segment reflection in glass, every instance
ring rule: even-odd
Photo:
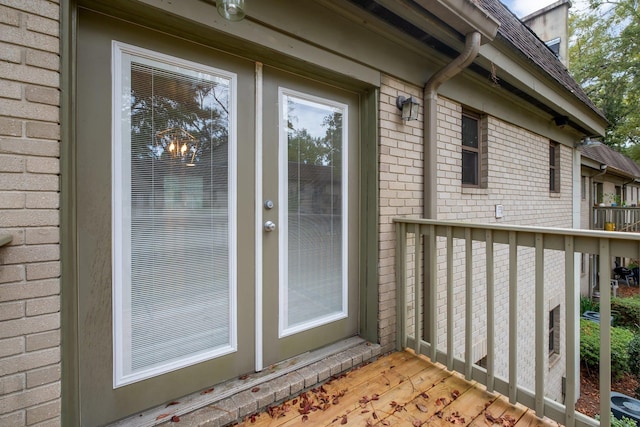
[[[122,326],[123,376],[134,375],[145,371],[183,364],[188,360],[207,358],[217,349],[228,347],[231,341],[229,255],[229,122],[230,80],[148,60],[138,62],[134,57],[122,72],[129,75],[124,88],[123,121],[129,122],[131,126],[124,130],[121,147],[124,176],[121,191],[121,219],[123,248],[131,254],[114,254],[122,257]]]
[[[288,194],[287,243],[288,247],[287,278],[287,327],[293,327],[343,313],[344,308],[343,265],[343,184],[343,152],[345,145],[343,134],[344,109],[292,96],[286,96],[287,154]]]

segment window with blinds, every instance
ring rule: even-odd
[[[133,47],[116,44],[114,48],[115,73],[114,78],[113,200],[114,385],[119,386],[173,370],[234,351],[236,346],[235,221],[234,193],[235,189],[235,75]]]
[[[280,89],[281,121],[281,191],[285,192],[281,197],[283,205],[280,222],[284,225],[281,231],[281,289],[280,335],[285,336],[346,317],[347,313],[347,234],[346,230],[347,212],[347,143],[347,106],[342,104],[296,92]]]

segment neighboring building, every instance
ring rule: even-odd
[[[0,425],[103,425],[127,417],[349,337],[360,336],[387,352],[396,348],[395,216],[580,228],[580,156],[574,145],[587,136],[602,135],[607,121],[548,48],[497,0],[377,1],[310,1],[295,9],[285,2],[246,0],[247,18],[234,23],[221,18],[212,2],[197,0],[84,0],[0,1],[0,242],[12,241],[0,249]],[[564,270],[562,256],[545,258],[546,313],[557,321],[564,309],[563,287],[556,285]],[[549,339],[548,397],[562,399],[563,326],[555,323]],[[519,371],[524,387],[532,383],[530,314],[522,310]],[[519,265],[521,304],[530,301],[533,265]],[[401,120],[398,97],[417,99],[420,108],[417,120]],[[486,352],[484,319],[478,318],[474,355],[480,365]],[[499,373],[506,369],[506,355],[496,355]],[[464,282],[463,274],[455,276],[457,297]],[[497,304],[504,300],[506,288],[496,289]],[[504,333],[496,332],[498,345],[506,345]],[[442,276],[438,276],[438,291],[444,297]],[[508,273],[497,268],[496,282]]]
[[[568,46],[568,40],[569,36],[568,25],[568,16],[571,3],[569,0],[559,0],[544,8],[522,18],[522,22],[530,28],[547,45],[566,67],[569,67]]]
[[[621,153],[598,141],[589,140],[578,147],[582,154],[581,201],[581,228],[603,230],[606,223],[612,224],[616,231],[636,232],[640,231],[640,208],[638,208],[640,197],[640,165]],[[587,296],[592,296],[598,279],[597,263],[593,257],[583,256],[581,270],[582,274],[581,287],[581,294]],[[617,259],[622,266],[627,260]]]

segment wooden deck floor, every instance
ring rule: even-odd
[[[537,426],[559,426],[555,422],[538,419],[532,411],[520,405],[510,405],[505,397],[487,393],[481,385],[466,381],[462,377],[409,352],[396,352],[332,380],[289,401],[272,407],[266,412],[247,417],[239,426],[273,427],[306,425],[311,426],[449,426],[453,425],[468,426],[494,426],[514,427]]]

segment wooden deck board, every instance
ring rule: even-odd
[[[505,420],[515,427],[551,427],[559,424],[537,418],[534,412],[521,405],[511,405],[506,397],[489,393],[481,385],[466,381],[460,374],[448,372],[442,365],[432,363],[422,356],[416,356],[410,352],[396,352],[347,373],[282,404],[274,406],[272,412],[279,416],[274,418],[266,412],[248,418],[237,426],[272,427],[284,427],[305,425],[314,426],[444,426],[499,426]],[[309,411],[304,411],[301,404],[306,401]]]

